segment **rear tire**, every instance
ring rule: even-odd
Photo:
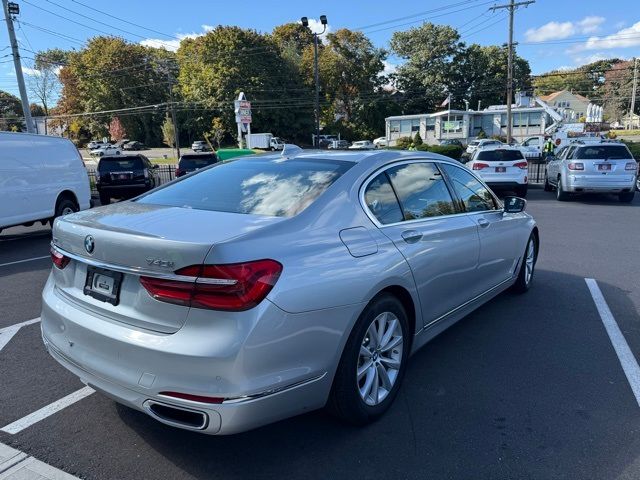
[[[558,201],[567,201],[569,198],[569,194],[563,190],[561,178],[559,177],[557,181],[556,193],[556,197]]]
[[[409,330],[409,322],[403,305],[394,295],[383,294],[372,301],[364,310],[355,324],[344,348],[334,379],[327,407],[330,412],[345,422],[357,425],[365,425],[379,418],[392,404],[399,390],[406,368],[410,347],[410,341],[412,334]],[[382,341],[378,341],[372,325],[383,325]],[[358,379],[358,370],[362,371]],[[383,341],[388,335],[387,342]]]
[[[526,198],[528,190],[528,186],[526,185],[517,187],[516,186],[515,193],[517,197]]]
[[[535,235],[532,232],[525,248],[520,270],[517,279],[512,288],[513,291],[517,293],[524,293],[529,290],[533,280],[538,253],[538,246]]]
[[[110,203],[110,197],[108,194],[100,193],[100,195],[99,196],[101,205],[109,205]]]
[[[75,201],[69,198],[63,198],[58,200],[55,209],[54,217],[50,221],[50,225],[53,226],[53,223],[56,218],[79,211],[79,207]]]
[[[548,192],[552,191],[552,187],[548,180],[548,177],[545,171],[544,186],[544,191]]]
[[[629,192],[624,192],[619,194],[619,201],[623,203],[631,203],[633,200],[635,195],[635,191],[631,191]]]

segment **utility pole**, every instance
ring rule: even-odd
[[[30,111],[30,106],[25,85],[18,46],[13,23],[13,15],[19,14],[19,5],[7,0],[2,0],[4,13],[13,57],[14,64],[21,100],[23,111],[23,115],[28,133],[35,133],[35,131]]]
[[[315,90],[315,102],[314,100],[315,108],[315,133],[314,146],[319,148],[320,122],[319,93],[319,82],[318,59],[318,48],[319,36],[325,33],[327,26],[327,18],[324,14],[320,16],[320,21],[323,26],[323,31],[319,33],[313,32],[314,40],[314,68]],[[303,26],[308,28],[309,24],[307,17],[302,17],[301,22]]]
[[[631,129],[633,122],[633,116],[635,112],[635,102],[637,89],[638,79],[638,59],[636,56],[634,63],[634,68],[633,83],[631,101],[629,115],[629,121],[627,125],[627,129]]]
[[[510,0],[510,4],[498,5],[489,8],[495,12],[498,9],[509,9],[509,30],[508,53],[507,91],[507,143],[510,144],[512,139],[512,112],[513,90],[513,41],[514,19],[514,14],[517,7],[524,6],[535,3],[535,0],[529,0],[517,2],[514,0]]]

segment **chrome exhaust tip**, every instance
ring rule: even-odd
[[[157,420],[168,425],[186,429],[197,430],[202,430],[207,427],[209,420],[208,415],[204,412],[197,410],[169,404],[150,399],[143,402],[143,407],[148,414]]]

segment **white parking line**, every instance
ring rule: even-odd
[[[0,264],[0,267],[23,263],[48,258],[50,258],[50,255],[36,257],[5,263]]]
[[[36,459],[34,457],[30,457],[25,453],[8,446],[0,443],[0,480],[73,480],[77,478]]]
[[[93,389],[87,386],[60,399],[24,417],[0,429],[2,431],[11,434],[15,434],[44,419],[94,393]]]
[[[23,322],[6,327],[0,329],[0,352],[8,343],[18,332],[22,327],[36,323],[40,321],[40,317],[34,319]]]
[[[590,278],[585,278],[585,280],[608,335],[620,362],[638,404],[640,407],[640,367],[609,308],[609,307],[596,281]]]

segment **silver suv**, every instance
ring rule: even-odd
[[[629,203],[633,201],[638,173],[638,165],[626,145],[619,143],[575,143],[562,149],[555,158],[551,156],[546,168],[544,186],[545,191],[556,190],[558,200],[563,201],[568,200],[571,193],[608,193],[617,194],[621,202]]]

